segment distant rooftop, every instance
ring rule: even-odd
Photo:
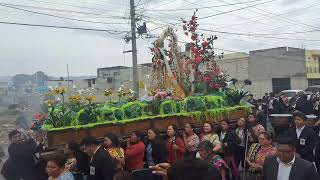
[[[220,60],[224,61],[222,60],[235,59],[245,58],[249,57],[249,54],[244,52],[238,52],[236,53],[224,54],[224,57]]]
[[[143,66],[152,67],[152,63],[143,63],[138,65]]]
[[[124,66],[112,66],[114,67],[110,67],[98,68],[98,70],[105,70],[118,69],[127,69],[130,67]]]

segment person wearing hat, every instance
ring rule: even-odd
[[[218,170],[219,171],[222,178],[222,180],[226,180],[230,178],[230,171],[227,165],[221,156],[217,155],[213,150],[213,144],[209,141],[204,141],[199,144],[198,149],[200,156],[201,159],[207,161],[209,166],[209,168],[214,168]]]
[[[125,169],[130,171],[132,170],[141,169],[144,167],[144,163],[143,161],[144,159],[145,145],[142,141],[143,136],[141,132],[137,131],[133,131],[129,139],[127,139],[127,147],[125,150],[125,154],[126,160],[125,165]]]

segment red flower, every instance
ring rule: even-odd
[[[205,79],[204,75],[200,75],[200,79],[203,81]]]
[[[196,18],[194,14],[192,17],[192,20],[195,20]]]
[[[205,48],[208,47],[209,43],[207,41],[203,41],[205,42],[202,42],[202,46]]]
[[[36,124],[37,123],[33,122],[30,127],[30,129],[35,129],[36,125]]]
[[[199,56],[195,58],[195,62],[198,64],[202,62],[202,57]]]
[[[215,89],[219,89],[221,86],[220,84],[216,83],[215,82],[214,87]]]
[[[205,77],[204,80],[206,82],[210,82],[211,81],[210,77]]]
[[[192,64],[192,68],[195,69],[196,69],[197,65],[196,64]]]
[[[196,34],[192,34],[191,38],[194,42],[197,38],[197,35]]]
[[[192,20],[189,21],[190,26],[195,26],[195,22]]]
[[[191,25],[193,26],[190,26],[190,30],[191,32],[195,32],[195,26]]]

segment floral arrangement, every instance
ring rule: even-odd
[[[185,31],[185,35],[191,38],[192,42],[188,44],[190,44],[190,49],[192,53],[193,58],[192,58],[192,67],[194,70],[194,78],[196,82],[203,82],[205,85],[213,90],[219,90],[225,85],[226,79],[226,75],[222,72],[220,68],[215,61],[215,59],[217,56],[214,51],[213,44],[216,39],[217,41],[217,36],[206,37],[202,34],[197,34],[197,29],[199,25],[197,22],[196,10],[193,15],[189,21],[182,19],[183,25],[183,30]],[[218,57],[223,58],[223,53]]]
[[[85,96],[85,100],[90,104],[94,101],[96,100],[96,96],[90,94],[90,95]]]
[[[63,95],[66,93],[67,89],[66,88],[58,87],[54,89],[53,88],[53,93],[56,95],[60,95],[58,94]]]
[[[82,97],[78,94],[74,95],[69,97],[70,102],[75,103],[80,103],[82,98],[80,98]]]

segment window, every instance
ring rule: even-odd
[[[112,83],[113,81],[114,80],[110,77],[108,77],[107,80],[108,83]]]
[[[314,60],[317,60],[317,57],[314,57]]]
[[[290,80],[290,78],[272,78],[272,82],[273,92],[281,92],[283,90],[291,89]]]
[[[114,76],[119,76],[120,74],[120,72],[114,72]]]
[[[92,84],[95,84],[95,79],[92,79]]]
[[[310,57],[308,57],[308,60],[310,60]]]
[[[317,69],[318,68],[314,67],[314,73],[317,73]]]
[[[306,68],[307,73],[309,73],[309,67]]]

